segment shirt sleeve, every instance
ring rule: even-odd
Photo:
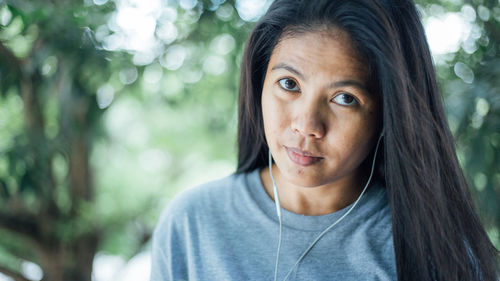
[[[185,247],[185,238],[182,232],[182,214],[178,214],[169,206],[163,213],[153,234],[152,242],[151,271],[150,281],[177,281],[188,280],[187,257]]]

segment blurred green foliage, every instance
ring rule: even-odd
[[[470,184],[472,194],[481,217],[489,235],[496,247],[500,250],[500,107],[500,8],[498,1],[488,0],[454,1],[415,1],[421,4],[424,21],[447,14],[456,14],[463,18],[465,22],[462,32],[462,40],[456,51],[434,57],[437,69],[441,90],[443,94],[450,127],[455,137],[458,157]]]
[[[148,1],[116,0],[54,1],[0,0],[0,272],[22,280],[22,261],[30,261],[42,266],[45,280],[90,280],[93,256],[98,252],[130,258],[146,248],[155,223],[162,209],[179,190],[234,171],[236,160],[237,97],[240,60],[246,38],[259,14],[252,10],[264,11],[269,1],[180,0]],[[457,153],[469,180],[473,195],[491,239],[500,249],[500,148],[500,61],[500,9],[494,0],[442,0],[424,1],[418,2],[424,21],[451,13],[467,16],[470,32],[454,52],[434,56],[450,124],[457,141]]]

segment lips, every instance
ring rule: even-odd
[[[300,149],[288,147],[284,146],[291,161],[299,165],[303,166],[307,166],[312,165],[322,160],[324,158],[322,157],[316,156],[309,152],[300,150]]]

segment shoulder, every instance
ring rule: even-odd
[[[187,212],[192,211],[195,209],[206,207],[215,203],[214,201],[220,201],[238,189],[243,186],[243,175],[232,174],[216,180],[210,181],[194,187],[189,188],[179,193],[168,205],[166,211],[177,212]]]
[[[162,213],[154,231],[152,239],[152,255],[151,280],[187,280],[188,265],[185,260],[190,254],[193,248],[200,248],[200,233],[207,233],[199,228],[215,225],[211,223],[218,216],[213,214],[221,212],[219,201],[226,201],[228,195],[241,184],[241,176],[237,176],[233,174],[220,179],[208,182],[185,190],[178,194],[166,207]]]
[[[170,201],[162,213],[157,225],[157,231],[161,231],[162,229],[174,227],[179,224],[183,224],[211,216],[215,212],[224,208],[224,204],[231,201],[231,197],[234,197],[237,192],[241,192],[245,185],[245,174],[232,174],[225,177],[204,183],[200,185],[183,190]]]
[[[392,214],[388,198],[387,190],[382,182],[378,181],[373,184],[367,192],[363,202],[361,203],[357,212],[359,220],[353,220],[355,229],[362,231],[363,235],[365,235],[369,243],[380,246],[387,246],[392,249],[393,238],[392,227]]]

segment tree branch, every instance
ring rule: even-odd
[[[21,214],[11,215],[0,213],[0,227],[7,230],[24,236],[30,240],[36,242],[41,240],[41,236],[37,218],[34,216],[26,214]]]

